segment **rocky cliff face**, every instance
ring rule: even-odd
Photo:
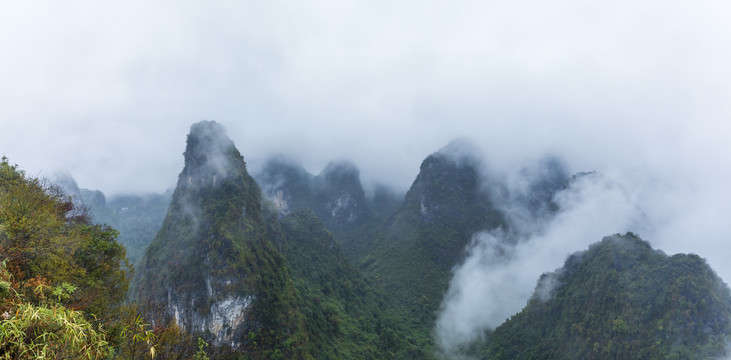
[[[370,246],[382,224],[402,203],[404,195],[396,193],[387,186],[377,184],[371,197],[367,197],[361,183],[359,171],[351,162],[331,162],[316,176],[311,174],[300,165],[286,158],[276,157],[268,160],[259,173],[255,175],[267,200],[271,202],[281,218],[291,213],[306,209],[311,210],[316,216],[335,237],[345,255],[354,263],[359,263],[371,250]]]
[[[214,122],[203,121],[192,126],[184,155],[185,165],[181,173],[166,217],[161,228],[140,262],[133,288],[133,298],[161,304],[172,319],[188,331],[213,334],[214,344],[227,344],[240,349],[252,346],[253,340],[247,336],[251,333],[256,333],[259,348],[268,340],[273,343],[298,333],[301,320],[292,308],[294,300],[291,279],[288,275],[281,255],[271,241],[273,237],[264,221],[261,206],[261,193],[257,184],[248,174],[244,160],[221,126]]]
[[[311,209],[329,230],[336,232],[350,230],[372,219],[372,213],[360,180],[359,170],[352,163],[344,162],[334,162],[327,165],[320,174],[314,176],[306,171],[303,167],[285,159],[275,158],[269,160],[263,168],[261,173],[256,176],[258,181],[262,185],[264,194],[275,206],[278,212],[283,215],[302,209]]]
[[[334,231],[340,231],[353,228],[369,220],[372,215],[361,183],[359,170],[352,163],[340,162],[327,164],[329,165],[314,179],[314,198],[315,202],[313,211],[320,217],[328,228]]]
[[[263,193],[275,206],[277,212],[281,215],[286,215],[299,209],[309,207],[312,200],[312,188],[313,176],[305,169],[300,165],[291,160],[279,157],[274,157],[267,161],[260,172],[254,176],[262,188]]]
[[[243,159],[220,125],[212,122],[202,122],[192,126],[185,153],[185,166],[180,175],[165,221],[139,264],[133,287],[133,299],[157,304],[169,319],[217,345],[231,346],[239,355],[254,359],[285,358],[299,359],[316,358],[340,358],[357,359],[386,358],[389,351],[420,351],[405,340],[409,337],[381,306],[382,297],[346,259],[332,235],[310,210],[294,211],[290,195],[332,192],[333,196],[319,201],[333,218],[343,218],[346,222],[355,215],[347,213],[364,197],[362,193],[350,197],[348,182],[357,181],[358,173],[351,168],[337,165],[325,172],[324,179],[308,183],[306,173],[288,166],[281,166],[269,172],[271,184],[278,183],[281,203],[262,199],[260,188],[247,171]],[[378,326],[392,329],[382,337]],[[317,184],[323,184],[324,188],[317,190]],[[297,184],[304,185],[297,193]],[[403,339],[397,344],[394,338]]]

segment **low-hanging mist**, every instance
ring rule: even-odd
[[[605,235],[630,231],[645,235],[651,235],[652,229],[645,215],[632,198],[619,184],[595,172],[577,175],[569,181],[569,186],[555,195],[553,200],[558,206],[558,213],[551,215],[530,217],[524,206],[513,203],[499,204],[509,218],[510,229],[505,229],[476,233],[466,249],[467,258],[453,269],[454,276],[446,293],[437,320],[435,334],[439,350],[448,355],[454,355],[455,350],[476,340],[482,339],[487,332],[493,329],[523,308],[536,289],[537,296],[545,298],[550,291],[550,281],[535,289],[540,274],[559,268],[569,254],[578,251],[599,240]]]
[[[97,5],[75,0],[58,3],[1,2],[0,7],[0,98],[5,99],[0,109],[0,152],[35,173],[66,167],[82,186],[112,193],[163,191],[173,184],[182,164],[176,141],[185,135],[190,123],[208,118],[224,123],[243,154],[258,159],[273,151],[301,155],[307,168],[315,173],[337,155],[356,161],[365,179],[394,182],[403,191],[418,171],[418,161],[452,138],[467,134],[489,145],[500,162],[514,162],[518,157],[558,148],[574,165],[593,169],[631,164],[695,166],[698,161],[723,160],[718,154],[728,150],[730,105],[729,3],[715,0],[669,3],[656,0],[583,3],[568,0],[512,2],[459,1],[410,1],[397,5],[388,2],[327,0],[293,6],[285,2],[217,1],[213,3],[132,1]]]

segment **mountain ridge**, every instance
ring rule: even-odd
[[[294,345],[304,342],[302,316],[295,309],[295,297],[292,281],[283,265],[283,258],[267,238],[267,228],[261,213],[261,197],[259,187],[248,174],[243,158],[225,133],[223,127],[214,122],[201,122],[192,125],[184,155],[185,161],[168,213],[159,232],[141,260],[132,299],[164,303],[168,315],[187,330],[213,333],[215,344],[230,344],[233,348],[262,351],[253,347],[264,347],[264,353],[282,352],[294,356],[307,356]],[[256,343],[248,333],[258,334]]]
[[[488,338],[480,357],[487,359],[516,359],[539,358],[589,359],[619,358],[628,359],[685,359],[718,358],[726,355],[726,345],[731,338],[731,294],[727,286],[715,273],[702,258],[694,254],[666,255],[632,233],[609,236],[589,247],[568,257],[563,267],[554,272],[542,274],[533,296],[524,309],[496,329]]]

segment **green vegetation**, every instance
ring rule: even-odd
[[[437,152],[423,161],[420,172],[406,196],[404,203],[383,226],[373,241],[372,251],[363,261],[363,270],[377,282],[382,284],[389,301],[389,305],[409,328],[421,347],[429,350],[433,346],[431,336],[436,314],[451,277],[451,268],[461,260],[465,246],[475,231],[498,227],[504,223],[502,216],[493,206],[488,194],[483,190],[477,164],[472,158],[454,158]]]
[[[199,335],[211,344],[209,354],[217,354],[218,358],[313,358],[318,359],[427,358],[431,351],[420,346],[388,308],[383,295],[351,265],[321,221],[311,212],[295,212],[283,217],[274,204],[262,201],[260,188],[248,174],[243,158],[217,125],[198,123],[191,129],[185,154],[185,164],[162,227],[140,262],[133,289],[133,299],[163,310],[153,315],[161,321],[174,319],[188,330],[203,331]],[[219,307],[245,298],[254,300],[242,310],[246,321],[224,323],[224,330],[213,327]],[[352,178],[350,169],[345,169],[340,177]]]
[[[77,287],[64,303],[70,307],[95,314],[102,322],[110,320],[121,302],[125,299],[128,287],[128,276],[130,268],[126,261],[124,248],[116,242],[116,231],[107,227],[91,224],[87,216],[75,208],[69,197],[63,195],[58,188],[47,185],[37,179],[29,178],[15,166],[8,163],[4,158],[0,164],[0,256],[7,261],[7,268],[21,296],[31,301],[39,299],[35,289],[39,287],[55,287],[67,282]]]
[[[351,163],[331,163],[317,176],[308,173],[302,166],[282,158],[272,158],[266,162],[262,170],[256,177],[265,194],[273,203],[277,211],[282,215],[304,209],[310,209],[334,236],[344,254],[354,263],[359,263],[371,249],[372,241],[380,227],[401,203],[402,198],[386,187],[381,185],[376,187],[374,195],[370,198],[366,197],[365,192],[360,181],[358,169]]]
[[[403,195],[400,196],[390,189],[384,186],[377,186],[373,197],[367,200],[369,214],[367,218],[358,224],[353,226],[340,229],[329,229],[333,234],[337,243],[339,243],[342,250],[352,264],[361,264],[371,251],[374,245],[374,240],[379,234],[383,226],[402,204],[403,199]]]
[[[352,163],[340,162],[329,163],[316,177],[307,172],[302,166],[281,158],[273,158],[268,161],[257,178],[265,193],[273,202],[278,211],[283,214],[303,209],[310,209],[325,225],[328,230],[338,233],[356,228],[372,220],[374,214],[360,182],[359,171]]]
[[[83,312],[70,309],[61,305],[61,301],[68,300],[77,288],[67,283],[63,283],[53,288],[40,284],[33,291],[37,301],[29,302],[18,290],[18,286],[13,276],[7,269],[7,261],[0,263],[0,337],[0,359],[41,359],[45,358],[62,359],[83,356],[89,359],[106,359],[114,352],[107,339],[106,334],[100,325],[94,326],[85,317]]]
[[[125,257],[125,249],[116,240],[117,232],[109,227],[92,224],[83,209],[76,208],[70,196],[64,195],[60,189],[28,176],[4,157],[0,163],[0,259],[0,312],[0,359],[153,359],[191,359],[196,353],[196,338],[169,322],[160,322],[153,328],[141,314],[152,312],[134,304],[125,304],[131,269]]]
[[[288,215],[281,220],[284,237],[282,250],[286,257],[300,298],[300,308],[306,319],[306,328],[309,336],[311,353],[316,359],[402,359],[407,358],[422,359],[428,357],[428,353],[413,344],[413,340],[385,305],[384,295],[357,270],[353,267],[342,253],[332,234],[326,230],[318,218],[310,210],[303,210]]]
[[[113,357],[125,359],[130,357],[116,347],[125,341],[123,314],[126,308],[120,304],[126,296],[130,269],[126,261],[124,248],[116,242],[116,231],[106,227],[91,224],[83,211],[75,208],[73,202],[56,187],[30,177],[3,158],[0,162],[0,256],[3,260],[0,266],[0,348],[0,358],[15,359],[45,358],[68,359],[82,357],[96,359]]]
[[[728,288],[698,255],[677,254],[669,257],[661,252],[651,249],[650,245],[633,234],[629,233],[623,236],[611,236],[592,246],[585,252],[572,255],[558,272],[543,275],[539,282],[555,281],[557,285],[550,293],[550,300],[535,295],[523,310],[495,330],[489,337],[482,356],[488,359],[713,359],[723,356],[731,333],[731,296]]]
[[[94,223],[106,224],[119,231],[118,242],[127,249],[127,255],[131,264],[136,265],[159,230],[167,212],[172,193],[158,194],[114,196],[107,201],[103,193],[80,188],[79,193],[84,203],[89,208]]]
[[[435,317],[455,264],[462,261],[464,248],[475,231],[509,226],[493,197],[501,191],[486,191],[478,159],[448,148],[428,157],[403,202],[385,188],[378,189],[373,199],[366,199],[355,169],[345,164],[332,165],[315,178],[300,168],[284,165],[268,173],[283,202],[262,200],[262,191],[246,169],[246,164],[219,124],[204,121],[192,126],[185,153],[185,165],[168,206],[166,198],[121,198],[108,207],[102,193],[78,191],[98,219],[119,224],[142,248],[163,207],[168,209],[157,233],[139,262],[132,287],[129,283],[132,270],[117,231],[106,225],[97,225],[58,188],[27,176],[4,158],[0,163],[0,359],[67,359],[434,359],[432,335]],[[461,355],[490,359],[710,359],[724,356],[731,329],[731,293],[702,259],[695,255],[667,256],[632,234],[608,237],[583,252],[572,255],[561,270],[541,277],[535,294],[525,308],[479,342],[466,347]],[[527,216],[549,216],[557,210],[551,196],[564,185],[558,164],[550,163],[518,201],[528,209]],[[134,302],[124,303],[129,291]]]
[[[141,260],[133,291],[133,299],[145,303],[158,304],[164,308],[162,317],[180,314],[176,320],[189,330],[202,328],[200,324],[216,322],[210,308],[230,301],[241,304],[246,320],[231,324],[227,318],[220,333],[201,335],[211,339],[212,345],[222,345],[224,339],[235,344],[233,353],[240,352],[248,358],[282,359],[287,358],[311,358],[306,345],[307,335],[304,329],[304,318],[297,308],[296,292],[284,258],[274,244],[274,230],[264,220],[261,210],[261,193],[257,184],[248,174],[242,157],[227,137],[220,126],[214,123],[203,122],[194,125],[189,136],[185,154],[185,167],[181,173],[168,213],[159,232]],[[247,306],[245,299],[253,299],[253,303]]]
[[[431,352],[431,332],[438,308],[451,276],[451,268],[462,259],[464,249],[474,231],[498,227],[504,224],[502,216],[493,206],[489,195],[482,186],[478,160],[459,151],[452,146],[430,156],[423,162],[420,173],[404,200],[384,187],[378,187],[370,200],[365,197],[357,169],[349,164],[330,164],[318,176],[313,176],[300,166],[282,159],[271,159],[257,177],[279,212],[283,214],[301,209],[310,209],[333,235],[336,244],[348,258],[369,279],[370,288],[383,289],[379,311],[393,314],[408,336],[408,343],[413,342],[425,355]],[[304,266],[317,267],[316,263],[306,261]],[[316,283],[312,288],[320,289]]]

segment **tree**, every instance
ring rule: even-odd
[[[42,355],[49,351],[57,358],[63,358],[68,351],[93,351],[95,355],[104,353],[122,341],[125,318],[121,306],[126,297],[131,271],[124,247],[117,242],[118,231],[106,226],[92,224],[83,207],[79,207],[59,188],[45,181],[28,176],[15,165],[11,165],[4,156],[0,161],[0,258],[3,262],[3,297],[0,301],[0,313],[8,312],[3,321],[2,347],[13,346],[19,357],[31,354]],[[54,352],[54,345],[63,346],[64,352]],[[3,354],[12,350],[5,348]]]
[[[17,291],[29,301],[36,301],[38,295],[33,291],[37,286],[55,287],[65,282],[76,285],[77,290],[62,304],[76,310],[81,310],[103,322],[111,321],[126,296],[131,270],[126,258],[126,251],[116,240],[119,232],[106,226],[92,224],[84,209],[76,206],[70,197],[66,195],[57,187],[36,178],[29,177],[15,165],[10,165],[6,157],[0,161],[0,259],[7,259],[7,270],[18,284]]]

